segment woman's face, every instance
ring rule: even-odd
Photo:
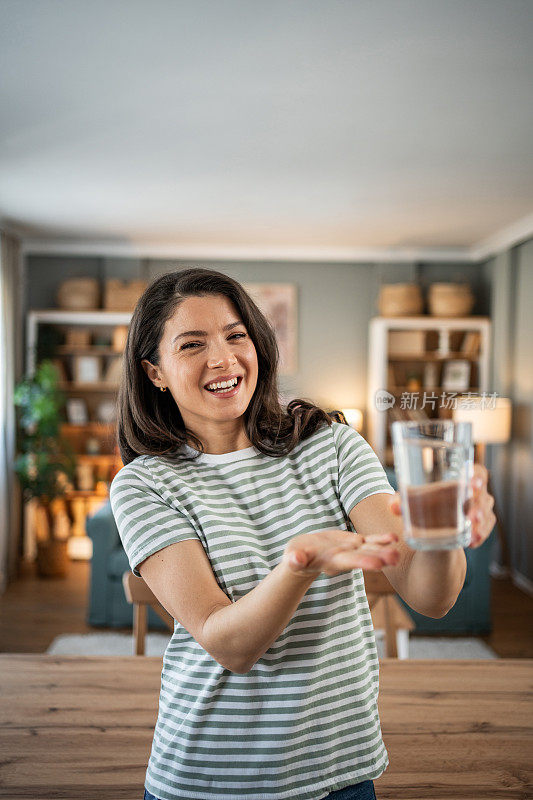
[[[143,367],[156,387],[166,387],[172,394],[186,426],[203,440],[202,432],[207,423],[210,432],[213,424],[227,423],[241,418],[249,404],[256,387],[258,375],[258,366],[256,349],[233,303],[222,294],[185,298],[165,325],[164,332],[159,348],[160,363],[158,367],[152,365],[147,361],[143,361]],[[238,377],[237,385],[227,391],[217,392],[208,390],[206,386],[215,382],[224,381]]]

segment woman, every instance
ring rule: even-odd
[[[112,482],[110,502],[133,573],[141,576],[175,620],[175,630],[164,655],[159,710],[145,782],[145,798],[207,800],[320,800],[367,800],[375,797],[373,782],[388,765],[377,709],[379,664],[361,568],[382,571],[409,605],[423,614],[440,618],[454,603],[465,579],[465,552],[414,552],[403,544],[398,503],[390,505],[391,488],[374,453],[362,437],[306,400],[294,400],[284,409],[280,408],[277,380],[278,353],[274,333],[260,311],[237,281],[214,270],[189,269],[162,275],[148,287],[133,313],[125,352],[123,380],[119,396],[119,444],[124,466]],[[486,474],[482,472],[471,512],[478,545],[492,528],[491,499],[485,490]]]

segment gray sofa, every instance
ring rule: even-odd
[[[87,619],[88,624],[95,627],[132,628],[133,622],[133,606],[127,602],[122,583],[122,574],[130,569],[127,557],[122,545],[109,502],[107,502],[97,512],[87,519],[86,530],[93,543],[93,554],[91,562],[91,573]],[[163,622],[152,609],[148,608],[147,622],[150,629],[168,631]]]

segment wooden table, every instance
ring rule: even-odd
[[[69,657],[0,654],[0,798],[87,800],[142,800],[144,777],[156,718],[161,669],[161,658]],[[412,800],[445,798],[449,800],[495,800],[499,798],[532,798],[532,705],[533,660],[427,661],[384,659],[380,667],[380,712],[383,734],[390,758],[389,767],[375,783],[378,800]]]

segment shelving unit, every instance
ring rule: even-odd
[[[114,440],[114,423],[99,421],[97,417],[99,404],[104,400],[114,401],[118,388],[118,381],[74,381],[74,360],[79,357],[94,357],[102,360],[99,372],[104,374],[108,365],[123,354],[109,344],[91,344],[81,346],[60,344],[54,348],[53,359],[61,363],[69,380],[59,382],[59,387],[68,397],[83,400],[88,412],[88,422],[81,424],[66,423],[61,426],[61,434],[72,444],[79,470],[76,485],[65,494],[63,502],[69,503],[75,519],[73,557],[90,557],[89,539],[85,548],[79,538],[85,537],[85,518],[97,508],[107,497],[110,482],[122,465]],[[119,326],[129,326],[132,313],[103,311],[77,312],[51,309],[30,311],[27,316],[27,344],[26,359],[27,371],[31,376],[36,370],[37,347],[43,326],[50,326],[60,333],[71,329],[79,329],[88,332],[91,338],[112,338],[114,330]],[[31,558],[35,547],[32,532],[31,510],[27,517],[24,545],[25,556]],[[91,487],[77,485],[83,472],[88,481],[91,474],[94,478]]]
[[[426,396],[433,394],[454,393],[443,385],[444,366],[447,362],[458,361],[466,362],[469,366],[468,385],[463,387],[457,394],[467,393],[480,394],[489,392],[489,370],[490,320],[485,317],[445,318],[426,316],[411,317],[377,317],[371,320],[369,334],[369,375],[367,405],[368,433],[369,442],[382,462],[389,467],[393,464],[392,449],[390,443],[390,418],[399,418],[404,394],[419,394],[420,401],[411,418],[415,418],[415,412],[427,416],[451,417],[451,410],[445,407],[419,408]],[[395,334],[409,334],[396,339],[411,345],[412,353],[395,350]],[[383,401],[389,403],[389,407],[382,410],[376,406],[376,393],[384,390],[390,396]],[[425,365],[432,365],[433,379],[426,384],[425,377],[429,375]]]
[[[402,396],[413,394],[434,393],[440,401],[441,393],[454,394],[443,387],[443,371],[446,364],[452,361],[466,362],[469,366],[468,386],[456,394],[489,392],[489,354],[491,330],[491,322],[487,317],[445,318],[420,316],[416,317],[377,317],[371,320],[369,335],[369,376],[367,406],[368,440],[386,469],[388,478],[393,488],[397,489],[390,438],[390,421],[403,415],[409,418],[452,416],[452,410],[440,407],[409,410],[401,410]],[[476,550],[465,549],[467,569],[464,585],[454,606],[445,617],[437,619],[426,617],[414,611],[399,597],[400,602],[416,624],[416,634],[444,634],[487,635],[491,630],[489,565],[492,537]],[[382,389],[395,401],[391,408],[380,410],[376,407],[376,393]],[[406,353],[395,349],[395,340],[402,339],[407,343],[411,342],[413,352]],[[436,373],[431,384],[424,385],[427,365]],[[418,389],[408,382],[407,375],[423,384]],[[461,348],[473,343],[472,352]]]

